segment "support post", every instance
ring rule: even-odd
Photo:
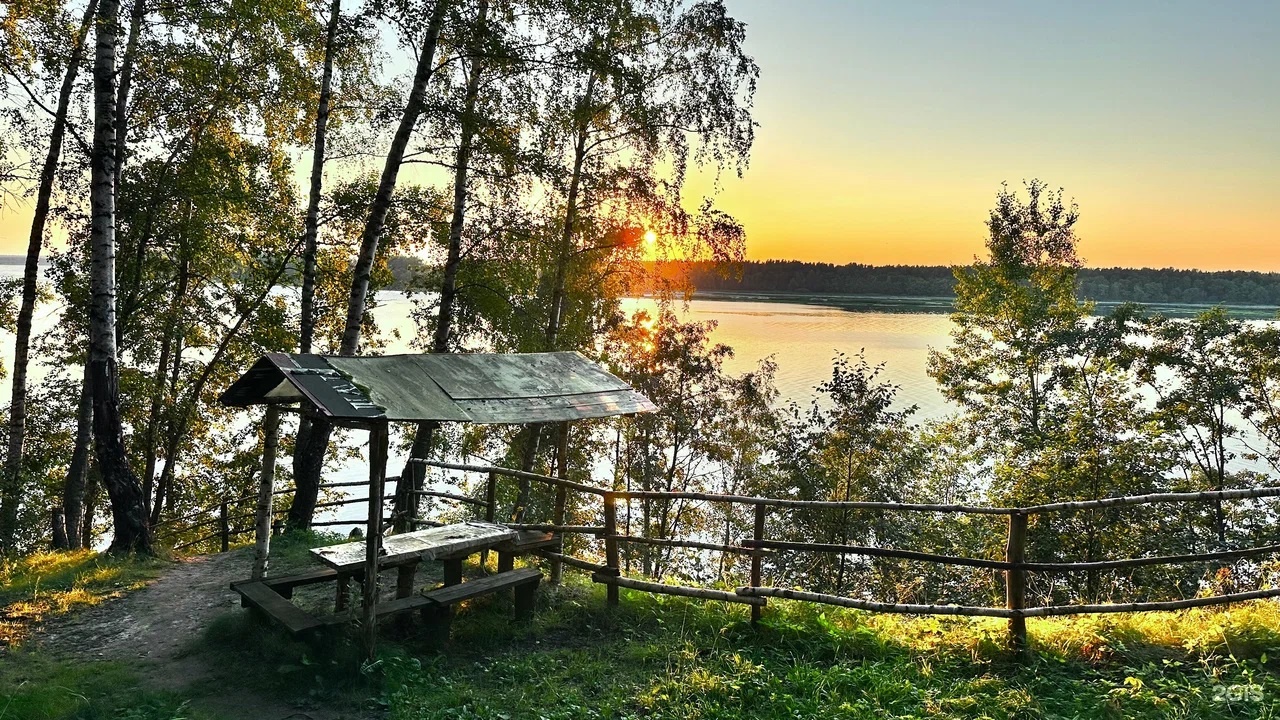
[[[1027,514],[1020,512],[1009,515],[1009,526],[1006,550],[1006,563],[1025,563],[1025,552],[1027,521]],[[1025,588],[1026,571],[1021,569],[1011,569],[1006,571],[1006,607],[1010,610],[1021,610],[1026,607]],[[1020,653],[1025,651],[1027,647],[1026,617],[1017,616],[1009,619],[1009,644],[1012,651]]]
[[[615,493],[609,492],[603,496],[604,508],[603,516],[604,520],[606,566],[616,574],[620,574],[619,554],[617,537],[617,502],[618,498]],[[606,589],[608,606],[615,607],[619,604],[618,588],[617,584],[607,584]]]
[[[496,493],[498,476],[496,472],[490,471],[487,477],[485,496],[485,521],[492,524],[495,520],[496,514]],[[485,548],[481,554],[481,567],[487,567],[487,562],[489,555],[489,549]]]
[[[219,522],[220,552],[226,553],[229,549],[230,534],[229,511],[228,500],[224,497],[219,504]]]
[[[560,426],[559,441],[557,452],[557,476],[563,479],[568,480],[568,464],[567,460],[570,423],[564,422]],[[565,521],[567,498],[567,492],[564,487],[558,485],[555,489],[552,523],[558,526],[564,525]],[[553,585],[559,585],[562,578],[562,562],[553,558],[550,562],[550,573],[549,582]]]
[[[363,631],[365,648],[370,659],[374,658],[376,652],[377,630],[378,563],[382,548],[383,502],[385,476],[388,448],[388,428],[385,422],[371,424],[369,431],[369,459],[368,516],[366,530],[366,557],[364,567],[364,580],[362,588],[363,612]]]
[[[751,587],[759,587],[762,583],[762,550],[757,546],[753,551],[751,555],[750,578],[749,582]],[[767,508],[764,504],[756,504],[754,510],[753,539],[757,542],[763,541]],[[762,613],[762,607],[758,605],[751,605],[751,620],[753,624],[759,623]]]
[[[263,421],[263,446],[262,463],[256,508],[255,525],[255,552],[251,578],[257,581],[264,576],[268,566],[272,528],[272,503],[278,444],[278,434],[280,415],[278,406],[268,404]]]

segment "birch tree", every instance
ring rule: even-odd
[[[99,0],[95,24],[94,97],[94,129],[92,159],[90,252],[91,262],[90,349],[88,364],[91,380],[95,453],[103,484],[111,500],[114,534],[110,549],[114,553],[151,553],[151,540],[141,483],[125,455],[119,403],[119,379],[116,338],[115,216],[116,100],[116,52],[119,6],[117,0]]]

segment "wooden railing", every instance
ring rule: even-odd
[[[256,511],[236,512],[245,507],[252,507],[257,498],[256,494],[232,498],[224,497],[219,502],[177,517],[163,519],[153,527],[154,536],[159,540],[186,538],[195,532],[210,529],[207,533],[193,539],[184,539],[171,547],[176,551],[185,550],[218,540],[218,552],[227,552],[234,537],[255,533]],[[322,502],[315,505],[316,510],[367,503],[367,498],[347,498],[339,500]],[[284,528],[283,517],[287,511],[283,509],[272,510],[272,522],[273,534],[280,534]],[[325,527],[341,525],[360,525],[364,520],[333,520],[312,522],[310,527]],[[350,487],[367,486],[368,480],[321,484],[321,490]],[[272,498],[295,493],[294,487],[271,492]],[[384,499],[392,500],[393,496],[387,495]]]
[[[753,621],[758,619],[767,598],[783,598],[879,612],[993,617],[1008,619],[1010,644],[1015,649],[1026,648],[1026,618],[1081,614],[1176,610],[1280,596],[1280,588],[1153,602],[1028,606],[1026,591],[1027,573],[1055,573],[1107,570],[1260,557],[1280,553],[1280,544],[1202,553],[1140,557],[1086,562],[1027,562],[1026,554],[1028,518],[1035,515],[1161,503],[1213,502],[1280,497],[1280,487],[1185,493],[1164,493],[1045,504],[1018,508],[964,505],[853,501],[813,501],[712,493],[608,490],[555,477],[497,467],[419,460],[409,460],[432,467],[487,475],[484,501],[440,492],[432,495],[482,507],[488,520],[495,520],[498,477],[508,477],[541,483],[557,489],[551,523],[511,525],[515,527],[594,536],[603,541],[604,565],[558,553],[547,553],[557,577],[561,563],[592,572],[593,580],[607,585],[609,604],[618,603],[617,587],[660,593],[751,604]],[[891,603],[764,585],[763,560],[766,553],[779,551],[837,554],[896,559],[1001,571],[1005,581],[1005,607],[940,604]],[[1008,519],[1003,560],[975,558],[890,548],[774,540],[765,535],[770,511],[798,508],[1004,516]],[[750,507],[753,513],[752,537],[733,544],[678,537],[656,538],[618,532],[618,506],[638,500],[662,501],[685,500]],[[622,576],[619,544],[637,544],[720,552],[751,557],[748,582],[733,592],[652,582]],[[600,498],[602,526],[567,525],[564,520],[565,495],[569,490]]]

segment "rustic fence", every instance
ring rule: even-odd
[[[514,527],[589,536],[603,542],[603,564],[561,553],[543,553],[551,562],[552,579],[558,579],[561,564],[591,572],[593,581],[607,585],[608,603],[617,604],[619,587],[664,594],[750,604],[755,622],[768,598],[781,598],[887,613],[992,617],[1008,619],[1012,648],[1026,647],[1026,618],[1084,614],[1177,610],[1280,596],[1280,588],[1153,602],[1027,606],[1027,574],[1096,571],[1253,558],[1280,553],[1280,544],[1203,553],[1138,557],[1086,562],[1031,562],[1026,560],[1028,518],[1038,515],[1162,503],[1197,503],[1280,497],[1280,487],[1185,493],[1163,493],[1055,503],[1016,508],[967,505],[853,501],[813,501],[698,492],[608,490],[551,476],[492,467],[411,459],[429,467],[487,475],[484,500],[431,490],[418,493],[482,507],[487,521],[496,519],[498,478],[506,477],[544,484],[555,490],[551,522],[510,524]],[[943,604],[891,603],[764,585],[763,560],[767,553],[780,551],[850,555],[905,560],[999,571],[1004,575],[1005,597],[1004,607]],[[1008,518],[1003,559],[975,558],[891,548],[775,540],[765,534],[770,513],[786,508],[860,510],[907,513],[973,514]],[[619,531],[618,507],[642,500],[670,501],[681,500],[729,505],[751,510],[752,536],[734,544],[679,537],[647,537]],[[733,591],[662,583],[624,576],[620,560],[620,543],[721,552],[750,557],[747,583]],[[599,502],[601,526],[565,525],[566,493],[577,492]]]
[[[257,513],[253,506],[259,497],[255,494],[238,497],[224,497],[219,502],[177,517],[163,519],[152,528],[158,540],[178,540],[172,546],[172,550],[186,550],[217,542],[218,552],[227,552],[234,538],[255,533]],[[314,508],[319,510],[356,504],[366,504],[368,500],[362,497],[320,502]],[[285,509],[273,509],[271,524],[274,535],[283,532]],[[365,486],[369,484],[367,480],[345,482],[325,483],[320,486],[320,490]],[[311,527],[326,527],[342,525],[360,525],[365,521],[361,520],[337,520],[312,522]],[[272,498],[294,494],[294,487],[271,492]],[[206,533],[193,538],[189,536],[202,531]],[[383,499],[392,500],[394,496],[388,495]]]
[[[1162,503],[1215,502],[1280,497],[1280,487],[1185,493],[1164,493],[1056,503],[1016,508],[953,504],[796,500],[713,493],[619,490],[605,489],[552,476],[504,468],[413,459],[409,463],[486,476],[482,497],[437,490],[405,490],[405,497],[432,498],[471,508],[487,522],[502,522],[514,529],[545,531],[586,538],[601,545],[603,563],[557,551],[540,551],[550,564],[551,582],[559,582],[564,565],[590,573],[593,581],[606,585],[607,603],[617,605],[619,587],[654,593],[747,604],[756,622],[769,598],[803,601],[878,612],[1003,618],[1009,620],[1010,644],[1015,650],[1026,647],[1026,619],[1064,615],[1175,610],[1280,596],[1280,588],[1222,594],[1169,601],[1028,606],[1026,588],[1027,574],[1098,571],[1254,558],[1280,553],[1280,544],[1202,553],[1140,557],[1084,562],[1035,562],[1026,560],[1028,518],[1036,515]],[[948,604],[893,603],[764,585],[763,560],[777,551],[887,558],[1003,572],[1005,601],[1003,607]],[[770,514],[785,509],[827,509],[995,516],[1007,518],[1003,559],[975,558],[902,549],[771,539],[766,532]],[[694,501],[742,508],[752,520],[752,536],[733,543],[682,537],[649,537],[620,530],[618,507],[644,501]],[[731,591],[687,585],[676,585],[629,577],[623,573],[620,547],[629,544],[716,552],[750,558],[746,584]],[[258,497],[254,495],[231,499],[158,525],[157,536],[189,536],[203,527],[214,530],[174,546],[178,550],[216,541],[221,551],[226,551],[234,537],[255,532],[255,512],[235,512]],[[499,517],[499,485],[502,478],[538,483],[554,491],[549,522],[515,522]],[[566,524],[570,492],[580,495],[585,509],[598,502],[600,525]],[[386,524],[408,527],[440,525],[438,521],[416,517],[416,502],[384,519]],[[367,497],[317,503],[317,509],[367,503]],[[361,520],[337,520],[311,523],[315,527],[360,524]],[[368,481],[323,484],[322,489],[367,486]],[[290,494],[292,489],[273,491],[272,497]],[[395,495],[385,495],[384,501],[395,501]],[[279,532],[278,518],[272,524]]]

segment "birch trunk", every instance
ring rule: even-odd
[[[48,149],[41,172],[25,261],[21,301],[17,319],[7,449],[4,471],[3,490],[0,494],[0,547],[12,548],[17,528],[17,512],[23,492],[21,472],[24,454],[26,424],[27,378],[30,339],[37,292],[40,254],[51,202],[51,196],[67,126],[68,109],[78,71],[83,60],[87,35],[96,11],[97,0],[90,0],[74,42],[60,89]]]
[[[333,0],[330,9],[330,17],[327,26],[321,86],[317,109],[308,205],[305,219],[299,353],[312,353],[315,315],[314,303],[317,267],[316,263],[319,210],[323,181],[323,171],[327,138],[327,125],[330,107],[335,40],[340,16],[341,0]]]
[[[111,502],[114,534],[109,550],[114,553],[151,553],[151,539],[141,484],[126,459],[119,405],[115,304],[115,192],[114,174],[116,146],[115,122],[116,84],[116,52],[119,6],[117,0],[100,0],[97,10],[94,85],[95,126],[91,164],[90,290],[91,300],[89,324],[90,348],[88,364],[92,387],[94,445],[100,473]]]
[[[447,0],[436,0],[419,56],[411,91],[388,153],[375,197],[363,231],[348,302],[348,312],[339,350],[341,355],[353,355],[357,353],[372,269],[406,149],[422,110],[428,84],[433,73],[435,52],[448,4]],[[295,492],[288,516],[290,528],[308,529],[313,518],[324,459],[333,425],[325,419],[315,418],[305,433],[299,433],[294,459]]]
[[[473,142],[476,131],[475,105],[477,101],[483,64],[479,52],[480,42],[474,41],[471,47],[471,62],[460,121],[460,138],[455,160],[454,195],[447,250],[432,348],[433,353],[441,354],[449,352],[457,290],[457,278],[468,196],[467,183]],[[426,467],[417,463],[408,463],[402,472],[397,487],[397,531],[412,529],[410,520],[418,516],[418,496],[405,492],[422,490],[425,481]],[[410,454],[411,458],[424,458],[429,455],[436,423],[418,423]],[[475,38],[485,31],[489,6],[488,0],[481,0],[477,13]]]

